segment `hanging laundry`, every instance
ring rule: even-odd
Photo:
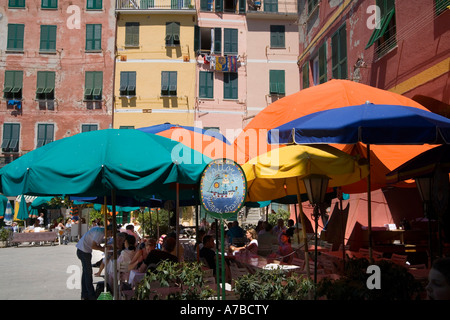
[[[237,57],[235,56],[227,56],[228,64],[228,71],[231,72],[237,72]]]
[[[228,57],[221,56],[217,56],[215,61],[216,65],[215,70],[217,71],[228,72]]]

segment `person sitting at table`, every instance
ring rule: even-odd
[[[426,288],[427,296],[429,300],[450,300],[450,258],[448,257],[446,258],[441,258],[434,261],[432,267],[429,272],[429,277],[428,275],[429,282]]]
[[[216,254],[214,250],[213,249],[215,244],[214,239],[212,235],[205,235],[203,238],[203,245],[199,252],[199,255],[200,259],[204,259],[206,261],[207,265],[210,269],[213,269],[213,274],[215,274],[216,266]]]
[[[162,246],[162,250],[152,250],[147,256],[139,268],[139,272],[146,272],[148,268],[152,271],[155,269],[158,263],[164,260],[168,260],[174,262],[178,262],[178,258],[170,253],[174,251],[176,244],[176,239],[172,237],[165,237]]]
[[[272,234],[272,224],[268,223],[264,223],[265,227],[263,234],[262,232],[258,233],[258,255],[262,256],[266,256],[272,253],[272,246],[277,245],[278,245],[278,241],[276,236]]]
[[[245,231],[239,225],[238,221],[234,220],[236,221],[233,221],[232,227],[228,230],[227,235],[228,240],[230,245],[234,244],[233,243],[233,239],[236,238],[244,238],[245,236]]]
[[[233,252],[243,252],[245,251],[250,252],[254,254],[257,254],[258,250],[258,242],[257,237],[258,237],[256,232],[254,229],[250,229],[246,231],[246,236],[249,241],[249,243],[241,247],[238,247],[231,245],[230,248]]]
[[[132,260],[129,265],[129,269],[130,271],[134,269],[139,269],[140,266],[146,258],[150,252],[156,248],[156,239],[152,238],[148,239],[146,239],[144,243],[144,247],[140,249],[138,249]]]
[[[293,255],[294,250],[293,249],[290,242],[290,238],[286,233],[282,233],[281,238],[280,236],[281,243],[278,250],[277,254],[282,257],[282,262],[288,264],[292,261]]]
[[[128,270],[121,272],[120,277],[121,281],[128,281],[129,274],[128,267],[136,252],[136,246],[135,248],[136,238],[132,235],[127,234],[124,241],[124,248],[121,252],[117,260],[116,266],[118,271],[123,270]],[[114,268],[113,261],[109,261],[107,266],[108,270],[107,274],[109,275],[110,279],[112,279]]]

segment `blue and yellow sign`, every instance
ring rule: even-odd
[[[245,202],[247,190],[247,183],[245,174],[242,169],[235,161],[228,159],[217,159],[210,162],[204,170],[200,182],[200,197],[201,203],[206,211],[216,218],[227,218],[233,215],[241,209]]]

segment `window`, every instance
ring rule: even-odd
[[[270,28],[270,40],[271,48],[284,48],[285,46],[285,26],[283,25],[271,25]]]
[[[215,12],[223,12],[224,10],[223,0],[215,0]]]
[[[269,90],[270,94],[279,95],[284,95],[285,93],[285,70],[270,70],[269,73]]]
[[[231,73],[224,73],[224,99],[238,99],[238,77],[237,73],[233,73],[229,72]]]
[[[233,29],[225,28],[224,31],[224,55],[237,55],[238,53],[238,29]]]
[[[37,74],[37,80],[36,99],[39,100],[53,100],[54,98],[55,80],[55,72],[45,71],[38,71]]]
[[[309,61],[308,61],[304,63],[302,69],[302,88],[304,89],[309,87]]]
[[[177,72],[175,71],[162,71],[161,74],[161,96],[176,96],[177,94]]]
[[[8,31],[7,46],[7,50],[16,50],[23,51],[24,37],[24,24],[8,24]]]
[[[332,75],[334,79],[347,79],[347,58],[346,27],[345,23],[340,29],[335,32],[331,39],[332,65]]]
[[[25,8],[25,0],[9,0],[8,3],[8,7],[11,8]]]
[[[213,97],[214,72],[200,71],[199,78],[199,97],[201,98],[212,99]]]
[[[87,71],[85,74],[85,85],[84,100],[91,101],[97,101],[102,100],[103,75],[103,72],[99,71]]]
[[[127,22],[125,25],[125,46],[138,47],[139,45],[139,30],[140,24],[137,22]]]
[[[52,124],[38,124],[38,132],[36,148],[38,148],[49,143],[54,141],[54,125]]]
[[[320,0],[307,0],[308,4],[308,15],[311,15],[314,11],[318,5],[319,1]]]
[[[319,76],[318,81],[319,79],[319,84],[325,83],[327,80],[327,68],[326,49],[326,42],[324,42],[324,44],[319,48],[318,59]]]
[[[98,125],[96,124],[82,124],[81,131],[81,132],[85,132],[94,131],[98,130]]]
[[[180,23],[178,22],[167,22],[166,25],[166,34],[165,38],[166,46],[179,46],[180,44]]]
[[[18,152],[19,150],[20,127],[20,124],[16,123],[4,123],[3,128],[3,136],[2,143],[1,147],[3,152]]]
[[[195,30],[194,49],[196,53],[215,53],[220,55],[222,51],[222,32],[221,28],[201,28],[195,25]]]
[[[102,0],[87,0],[87,7],[85,7],[89,10],[101,10],[102,8]]]
[[[40,52],[56,52],[56,34],[57,29],[56,25],[41,25],[40,30],[41,28],[40,39]]]
[[[380,9],[380,21],[371,36],[365,48],[369,48],[371,45],[376,44],[376,55],[381,56],[391,49],[396,46],[396,37],[395,8],[395,0],[377,0],[376,4]]]
[[[119,129],[133,129],[136,127],[132,126],[120,126]]]
[[[23,71],[11,71],[7,70],[6,72],[5,70],[5,79],[3,93],[4,91],[4,98],[7,99],[19,100],[22,99],[22,95],[23,75]]]
[[[436,16],[439,15],[447,9],[449,8],[450,4],[450,0],[435,0],[435,10]]]
[[[213,11],[213,1],[211,0],[200,0],[200,11]]]
[[[264,11],[267,12],[278,12],[278,0],[265,0],[264,3]]]
[[[41,3],[41,8],[46,9],[57,9],[58,5],[58,0],[42,0]]]
[[[122,71],[120,74],[120,96],[135,96],[136,94],[136,73],[135,71],[127,72]]]
[[[100,51],[101,49],[101,43],[102,25],[100,24],[87,24],[86,27],[86,51]]]

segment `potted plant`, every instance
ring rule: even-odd
[[[301,275],[294,272],[289,274],[280,268],[271,270],[258,269],[254,274],[247,274],[242,276],[235,280],[235,292],[240,300],[309,300],[313,291],[314,285],[312,281]]]
[[[10,229],[3,227],[0,230],[0,247],[7,247],[9,243],[9,242],[12,232]]]

